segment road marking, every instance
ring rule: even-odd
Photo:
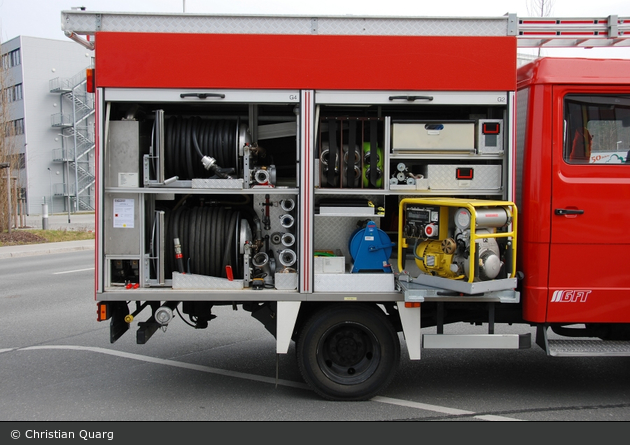
[[[216,374],[225,376],[245,379],[274,384],[276,383],[276,379],[271,377],[258,376],[234,371],[228,371],[216,368],[171,360],[152,357],[95,347],[51,345],[49,346],[37,346],[22,348],[19,350],[55,349],[76,350],[93,352],[111,355],[124,358],[169,366]],[[279,379],[277,382],[280,385],[304,389],[310,389],[306,384]]]
[[[82,269],[77,270],[65,271],[53,273],[54,274],[63,274],[79,272],[94,270],[94,267],[90,268]]]
[[[13,350],[16,348],[9,348],[5,349],[0,349],[0,353],[8,352]]]
[[[255,381],[271,384],[276,384],[301,389],[312,390],[309,386],[303,383],[270,377],[266,377],[234,371],[228,371],[216,368],[171,360],[113,350],[97,347],[78,346],[68,345],[49,345],[47,346],[35,346],[16,349],[20,351],[35,350],[70,350],[94,352],[134,360],[186,369]],[[444,414],[473,416],[481,420],[492,421],[518,421],[518,419],[492,415],[483,415],[475,416],[474,412],[452,408],[379,396],[375,396],[371,401],[418,409],[428,411],[438,412]],[[0,350],[0,353],[15,349],[15,348]]]
[[[480,416],[475,416],[475,418],[483,420],[492,421],[522,421],[524,420],[507,417],[492,415],[478,415]]]
[[[474,415],[474,412],[439,406],[415,402],[385,397],[376,396],[370,400],[374,401],[390,404],[420,409],[425,410],[438,412],[451,415]]]

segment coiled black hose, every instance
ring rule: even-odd
[[[239,125],[239,121],[229,120],[204,119],[198,116],[189,117],[171,116],[165,126],[165,140],[166,176],[171,177],[178,176],[180,180],[211,177],[214,173],[206,170],[201,162],[202,156],[208,156],[214,158],[218,166],[224,171],[238,168],[237,161],[237,130]]]
[[[203,206],[205,207],[187,207],[183,206],[166,213],[166,238],[168,255],[165,264],[167,277],[172,275],[173,271],[217,277],[228,278],[225,266],[231,266],[233,278],[243,278],[243,267],[240,257],[239,237],[242,212],[237,208]],[[174,239],[179,239],[182,253],[181,261],[175,256]]]

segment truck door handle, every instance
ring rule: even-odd
[[[585,210],[577,209],[555,209],[555,214],[558,215],[576,215],[583,214]]]
[[[390,101],[397,100],[405,100],[411,102],[413,102],[417,100],[422,100],[431,101],[433,100],[433,96],[412,96],[409,95],[405,96],[390,96],[389,99]]]
[[[225,94],[217,93],[181,93],[179,98],[193,97],[197,97],[200,99],[205,99],[209,97],[225,98]]]

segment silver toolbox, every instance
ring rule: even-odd
[[[142,221],[140,216],[142,211],[142,199],[140,194],[126,193],[119,193],[115,194],[109,193],[105,193],[103,223],[104,221],[104,253],[108,255],[140,255],[141,227]]]
[[[475,121],[458,122],[440,121],[423,121],[421,122],[405,122],[393,123],[392,128],[392,148],[394,152],[406,153],[411,152],[436,151],[474,151],[475,147]]]
[[[106,172],[105,179],[105,187],[139,187],[140,183],[139,167],[140,145],[140,139],[139,122],[130,120],[128,121],[113,121],[109,122],[109,136],[105,153]]]
[[[459,190],[461,191],[469,189],[473,190],[498,191],[502,189],[502,165],[462,165],[434,164],[427,166],[427,177],[430,190]]]

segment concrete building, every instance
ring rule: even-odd
[[[21,194],[25,199],[25,214],[41,214],[44,199],[48,205],[48,213],[73,212],[93,209],[94,177],[94,109],[93,94],[86,93],[85,82],[85,70],[92,65],[92,53],[77,42],[20,36],[3,43],[1,47],[4,82],[4,100],[9,102],[7,123],[14,133],[13,142],[15,151],[20,157],[19,185]]]

